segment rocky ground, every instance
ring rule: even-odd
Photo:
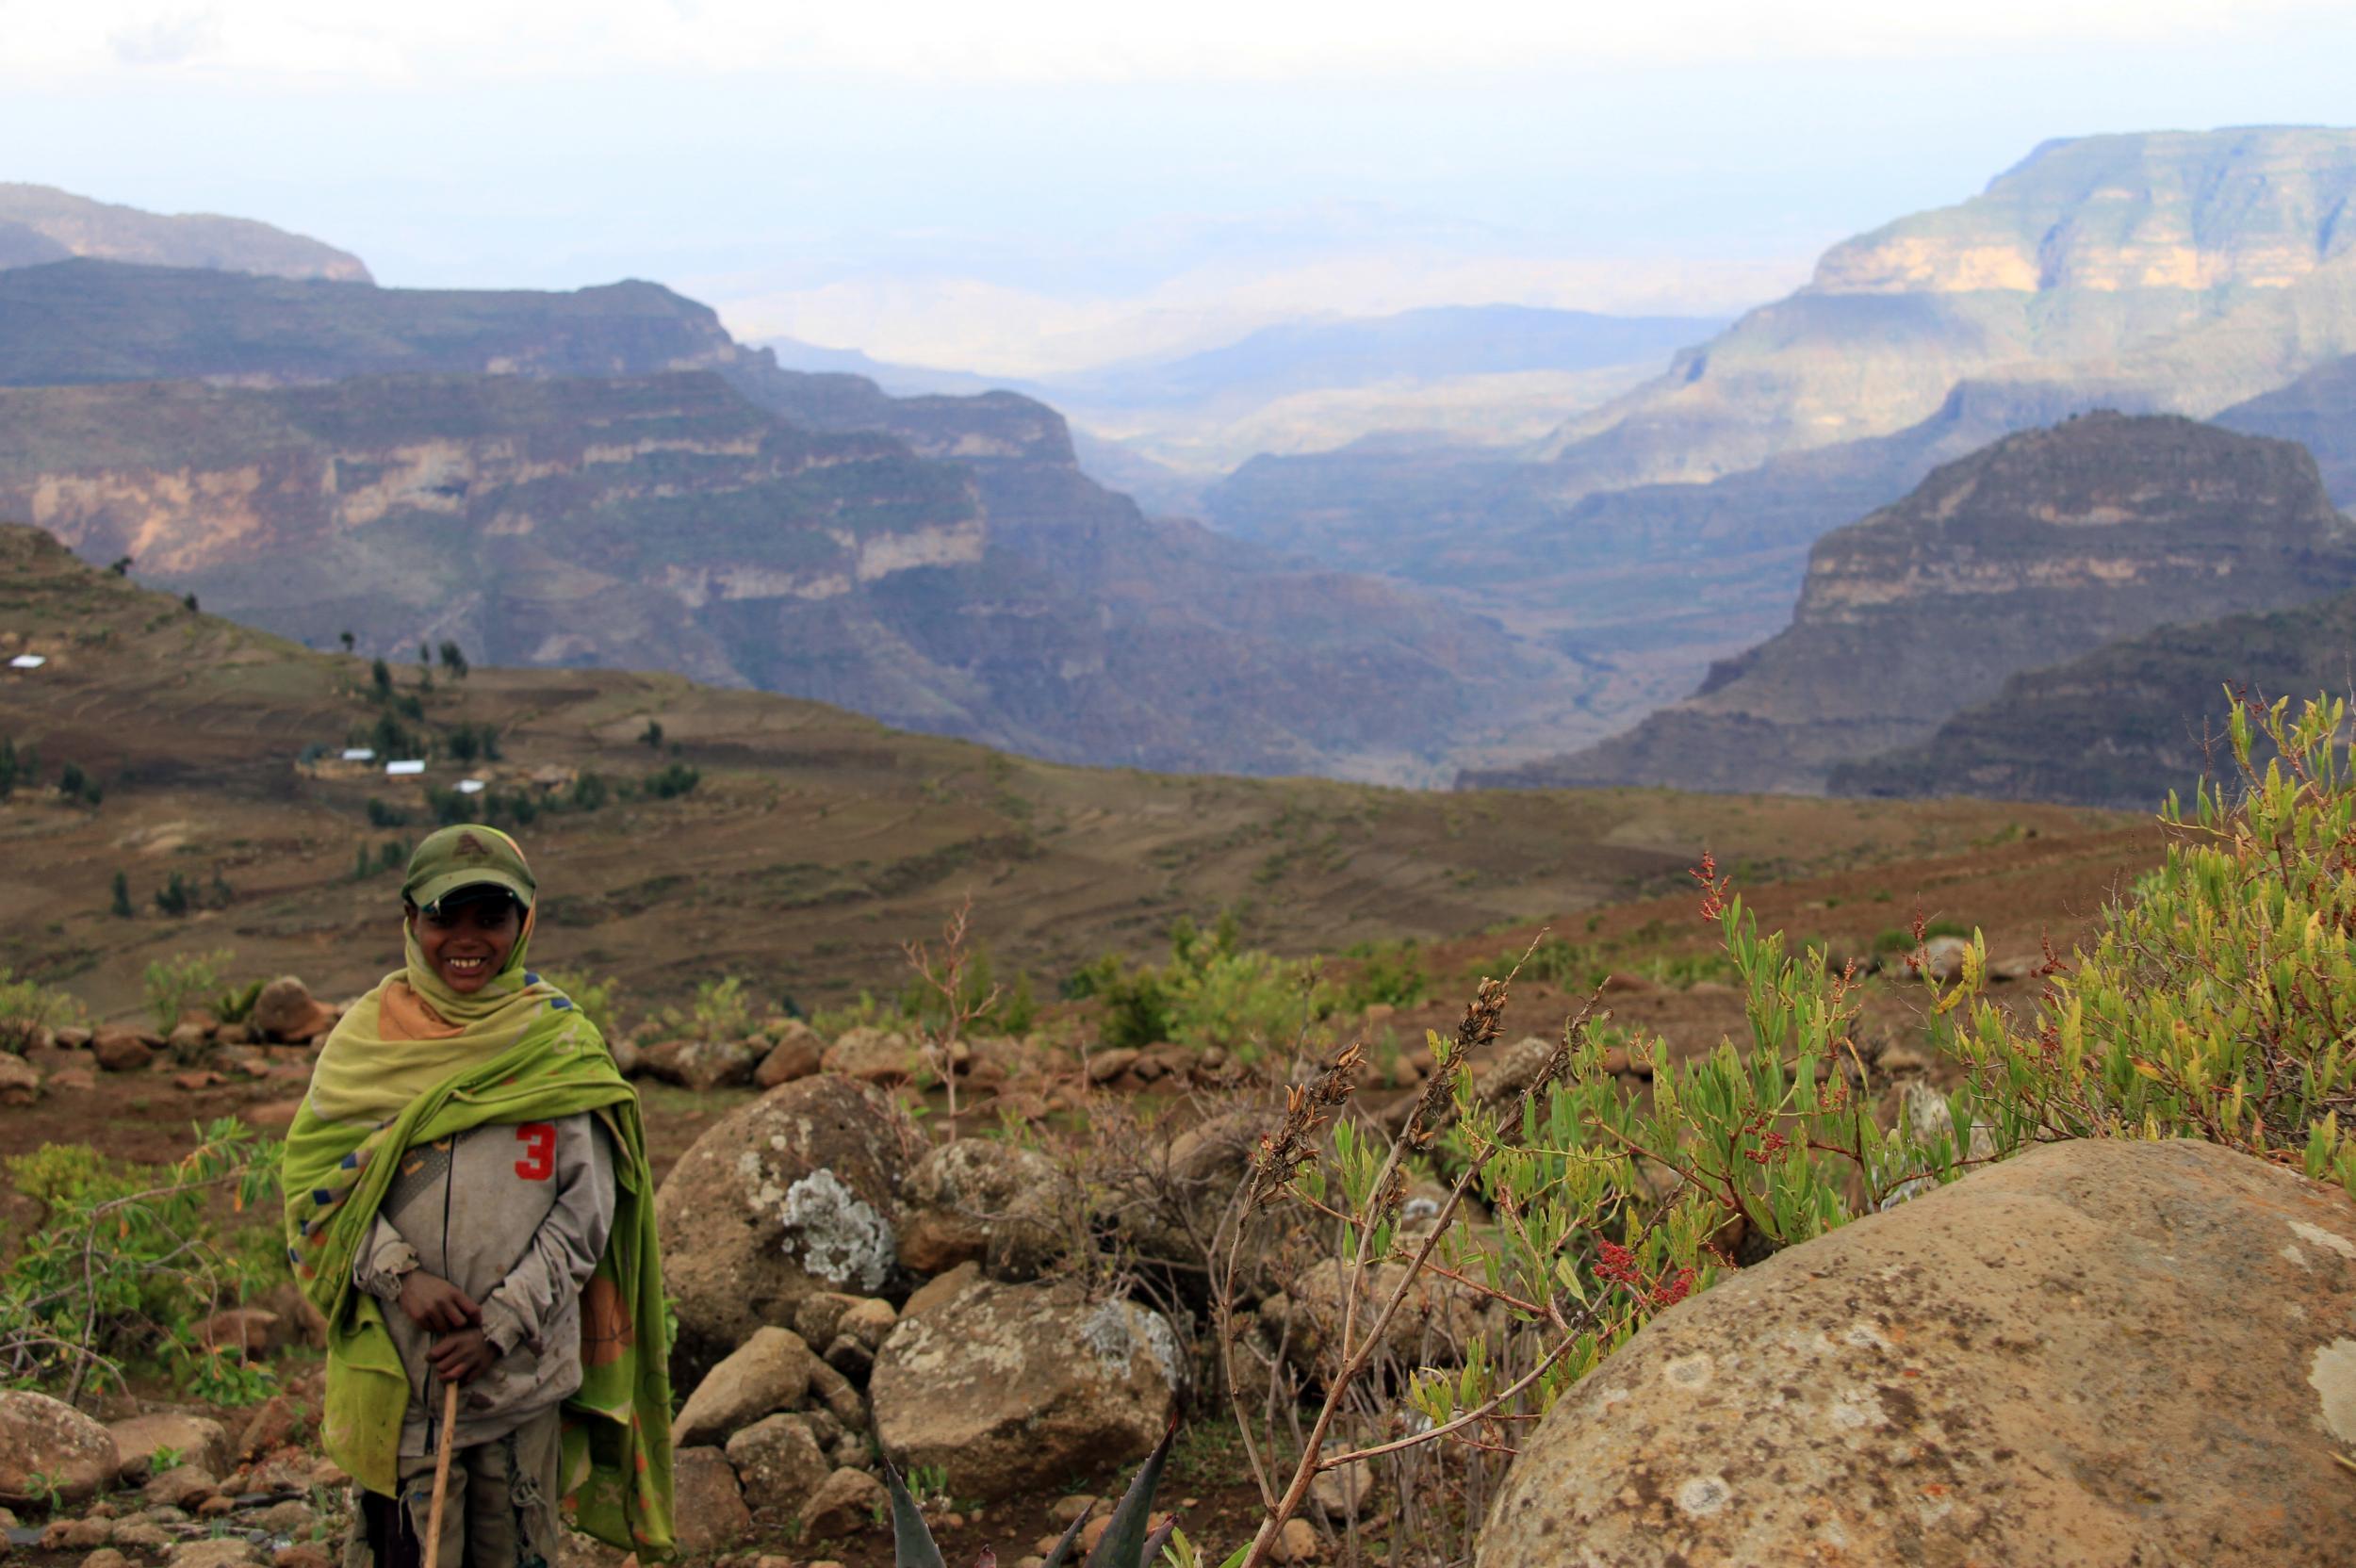
[[[1257,1518],[1257,1501],[1224,1413],[1203,1406],[1204,1372],[1188,1295],[1105,1291],[1103,1237],[1126,1263],[1178,1249],[1189,1205],[1223,1201],[1267,1119],[1271,1086],[1306,1064],[1170,1044],[1107,1050],[1088,1004],[1052,1004],[1026,1037],[978,1035],[940,1054],[892,1027],[813,1028],[783,1017],[721,1040],[634,1029],[614,1043],[646,1104],[678,1341],[679,1519],[691,1560],[750,1568],[834,1560],[852,1568],[890,1561],[876,1468],[885,1449],[932,1483],[931,1522],[953,1562],[992,1546],[1009,1567],[1036,1555],[1084,1496],[1109,1496],[1174,1415],[1187,1422],[1162,1499],[1199,1540],[1235,1543]],[[277,1366],[281,1395],[255,1412],[193,1407],[160,1385],[94,1409],[112,1429],[23,1401],[0,1427],[0,1498],[15,1486],[13,1551],[41,1563],[252,1562],[303,1568],[336,1545],[340,1478],[305,1442],[318,1405],[317,1324],[288,1287],[206,1330]],[[2006,835],[1958,856],[1759,886],[1753,894],[1765,924],[1818,939],[1867,974],[1861,1048],[1891,1114],[1907,1086],[1949,1081],[1923,1037],[1919,983],[1876,939],[1923,916],[1986,924],[2002,996],[2027,994],[2042,939],[2075,940],[2107,891],[2154,852],[2149,830],[2102,836]],[[236,1022],[193,1011],[163,1034],[125,1026],[52,1030],[0,1064],[0,1120],[11,1141],[88,1142],[112,1157],[159,1164],[186,1152],[188,1123],[233,1113],[262,1128],[286,1125],[337,1008],[291,977],[270,984]],[[1549,927],[1515,926],[1418,949],[1427,995],[1329,1020],[1335,1036],[1366,1037],[1374,1064],[1361,1103],[1380,1120],[1432,1067],[1423,1032],[1452,1028],[1470,983],[1546,934],[1610,960],[1603,996],[1617,1027],[1643,1028],[1675,1061],[1742,1030],[1741,997],[1708,968],[1712,934],[1682,896],[1619,905]],[[1506,1036],[1478,1059],[1483,1094],[1510,1095],[1577,1000],[1580,981],[1554,976],[1519,983]],[[1348,1514],[1379,1515],[1382,1500],[1332,1495],[1287,1546],[1299,1560],[1342,1561]],[[89,1479],[55,1512],[27,1476],[66,1473],[56,1457],[7,1459],[67,1433]],[[1625,1092],[1650,1092],[1643,1054],[1622,1060]],[[11,1194],[0,1217],[23,1225],[29,1202]],[[1932,966],[1952,964],[1955,944],[1932,940]],[[1328,974],[1345,982],[1363,960],[1335,959]]]

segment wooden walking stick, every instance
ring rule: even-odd
[[[427,1537],[424,1553],[424,1568],[436,1568],[452,1447],[452,1436],[457,1410],[459,1385],[446,1381],[433,1491],[431,1496]]]

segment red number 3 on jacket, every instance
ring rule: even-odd
[[[515,1171],[521,1178],[531,1181],[546,1181],[552,1175],[556,1131],[552,1124],[536,1122],[517,1125],[516,1139],[527,1146],[526,1156],[515,1163]]]

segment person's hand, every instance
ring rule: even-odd
[[[430,1331],[455,1331],[480,1322],[482,1309],[453,1283],[417,1268],[403,1278],[398,1303],[414,1323]]]
[[[464,1384],[491,1367],[499,1357],[480,1328],[468,1327],[442,1336],[431,1348],[427,1356],[436,1374],[446,1384]]]

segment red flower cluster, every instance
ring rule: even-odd
[[[1604,1282],[1624,1287],[1640,1305],[1658,1311],[1677,1303],[1689,1296],[1696,1279],[1696,1270],[1689,1266],[1661,1280],[1647,1279],[1629,1250],[1607,1240],[1600,1242],[1596,1274]]]
[[[1689,875],[1701,884],[1704,893],[1699,912],[1705,921],[1715,922],[1722,917],[1726,905],[1726,895],[1730,886],[1731,877],[1717,878],[1714,856],[1706,849],[1701,864],[1689,870]]]
[[[1745,1157],[1762,1167],[1790,1146],[1790,1138],[1780,1131],[1774,1131],[1766,1134],[1756,1150],[1743,1150]]]

